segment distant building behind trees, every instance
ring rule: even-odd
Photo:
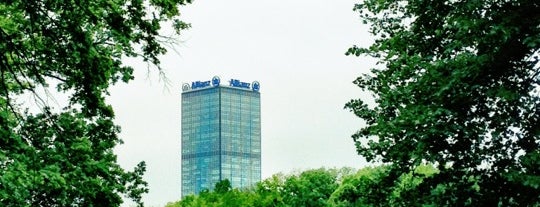
[[[249,187],[261,180],[261,124],[259,83],[255,81],[251,83],[243,82],[232,78],[227,85],[221,84],[220,78],[216,76],[210,81],[196,81],[182,86],[182,99],[181,103],[182,117],[181,135],[182,143],[182,197],[192,194],[196,194],[205,189],[213,189],[214,185],[222,180],[229,180],[233,188],[240,188]]]

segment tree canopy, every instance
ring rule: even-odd
[[[164,43],[174,37],[163,35],[161,30],[164,23],[172,25],[176,35],[190,26],[178,19],[180,6],[191,2],[191,0],[81,0],[77,1],[57,0],[35,0],[29,1],[5,0],[0,3],[0,206],[120,206],[123,197],[129,197],[142,206],[141,195],[148,191],[142,176],[145,170],[144,162],[139,163],[132,172],[126,171],[117,164],[113,149],[121,141],[118,136],[120,129],[114,122],[114,110],[104,101],[110,86],[120,81],[127,82],[133,79],[133,68],[123,63],[123,57],[139,58],[161,71],[159,56],[166,52]],[[60,109],[52,110],[44,100],[46,95],[37,91],[51,87],[69,96],[69,102]],[[17,99],[26,94],[33,94],[42,108],[40,113],[28,113],[28,105]]]
[[[423,202],[416,205],[456,206],[466,206],[482,204],[489,206],[531,206],[540,205],[540,91],[539,83],[540,17],[540,2],[535,0],[469,0],[461,1],[439,0],[432,1],[418,0],[365,0],[354,7],[364,22],[370,25],[370,31],[376,38],[375,42],[367,48],[354,46],[346,52],[350,55],[365,55],[378,60],[378,66],[353,82],[361,88],[373,94],[375,105],[368,105],[365,99],[354,99],[345,106],[366,122],[366,126],[353,135],[358,152],[369,161],[391,164],[387,185],[394,185],[397,177],[424,164],[434,164],[439,172],[424,180],[417,188],[419,193],[413,196]]]
[[[229,189],[227,180],[218,182],[214,191],[205,190],[198,195],[185,196],[181,201],[168,203],[165,207],[240,206],[267,207],[274,206],[292,207],[301,206],[338,206],[342,207],[369,206],[415,206],[416,200],[409,199],[408,195],[416,193],[416,187],[435,173],[436,169],[430,166],[420,166],[415,171],[399,176],[395,186],[387,187],[384,183],[389,172],[389,166],[379,166],[375,167],[368,167],[358,170],[349,168],[335,169],[314,169],[287,175],[277,174],[258,183],[253,188],[241,189]]]
[[[180,201],[170,203],[165,206],[170,207],[187,207],[210,206],[258,206],[262,207],[269,206],[329,206],[328,202],[331,195],[337,188],[342,177],[350,176],[353,172],[351,169],[345,168],[340,170],[334,169],[315,169],[289,175],[278,174],[260,182],[252,188],[240,189],[230,189],[230,182],[226,180],[217,183],[213,191],[206,190],[197,195],[186,196]]]

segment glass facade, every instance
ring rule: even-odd
[[[233,188],[240,188],[252,186],[261,179],[261,128],[260,105],[260,92],[241,88],[217,86],[182,92],[182,128],[182,142],[182,196],[196,194],[204,189],[212,189],[219,180],[228,179],[231,183]]]

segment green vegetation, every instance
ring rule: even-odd
[[[345,106],[366,122],[366,126],[353,135],[358,153],[368,160],[389,165],[387,178],[381,184],[383,188],[396,187],[399,176],[425,164],[436,166],[439,172],[415,186],[415,192],[399,193],[403,200],[409,200],[406,206],[478,206],[540,206],[540,89],[539,85],[540,63],[540,2],[536,0],[471,0],[461,1],[439,0],[432,1],[416,0],[366,0],[355,6],[364,22],[371,25],[371,33],[378,38],[369,48],[351,47],[346,54],[365,55],[378,59],[379,67],[354,81],[361,89],[371,92],[375,99],[375,105],[369,105],[361,100],[353,100]],[[376,200],[381,203],[388,201],[389,197],[376,196]],[[413,173],[413,179],[419,176]]]
[[[122,57],[140,58],[160,70],[158,56],[166,52],[161,42],[167,40],[158,34],[163,23],[171,23],[177,33],[190,26],[177,19],[179,6],[191,2],[190,0],[79,0],[75,1],[61,0],[2,0],[0,4],[0,101],[0,206],[120,206],[124,195],[142,206],[141,195],[147,191],[146,182],[141,179],[145,169],[145,163],[141,162],[132,172],[126,171],[117,164],[113,148],[122,141],[117,136],[120,130],[114,123],[114,110],[104,101],[110,86],[120,81],[127,82],[132,79],[133,68],[122,64]],[[69,97],[69,103],[54,110],[48,107],[44,93],[38,93],[49,87],[56,87],[57,91]],[[42,107],[41,113],[28,113],[28,107],[16,98],[29,94],[34,96],[38,105]]]
[[[540,2],[535,0],[365,0],[355,6],[364,22],[371,25],[370,32],[378,38],[369,48],[353,47],[346,52],[350,55],[366,55],[378,60],[379,66],[355,81],[360,88],[373,94],[376,104],[369,105],[361,99],[349,101],[345,106],[367,123],[353,136],[358,152],[368,160],[383,165],[354,172],[350,169],[312,170],[293,175],[276,175],[261,182],[252,189],[232,189],[229,181],[218,182],[214,191],[205,191],[166,206],[478,206],[540,206]],[[122,141],[117,136],[120,130],[114,122],[114,110],[104,101],[110,86],[120,81],[127,82],[133,79],[133,68],[122,64],[123,57],[138,57],[160,70],[158,57],[166,52],[162,43],[171,40],[158,34],[163,23],[170,23],[177,33],[190,26],[179,20],[178,6],[188,4],[191,0],[28,0],[3,0],[0,4],[0,159],[0,206],[120,206],[124,195],[142,206],[141,195],[149,190],[142,178],[146,166],[143,161],[132,171],[126,171],[118,165],[112,149]],[[39,91],[50,86],[69,97],[69,103],[58,110],[50,109]],[[28,113],[28,107],[16,98],[33,93],[42,113]]]
[[[349,168],[335,169],[322,169],[308,170],[298,174],[288,175],[278,174],[260,182],[253,189],[231,189],[229,180],[225,180],[216,184],[215,191],[204,191],[197,195],[188,196],[180,201],[167,204],[166,207],[191,207],[214,206],[256,206],[260,207],[273,206],[369,206],[407,206],[415,201],[404,200],[402,195],[415,193],[415,187],[422,183],[423,179],[431,176],[437,172],[435,168],[428,166],[422,166],[415,170],[415,177],[410,173],[400,176],[395,187],[384,188],[382,184],[390,171],[386,165],[372,168],[365,168],[357,171]],[[382,198],[387,198],[384,202]]]

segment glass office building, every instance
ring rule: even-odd
[[[181,118],[182,170],[182,197],[191,194],[196,194],[205,189],[212,189],[219,180],[228,179],[231,183],[233,188],[240,188],[252,186],[261,179],[261,126],[259,82],[248,83],[232,79],[225,86],[217,76],[210,81],[199,81],[183,85],[181,108],[182,112]]]

